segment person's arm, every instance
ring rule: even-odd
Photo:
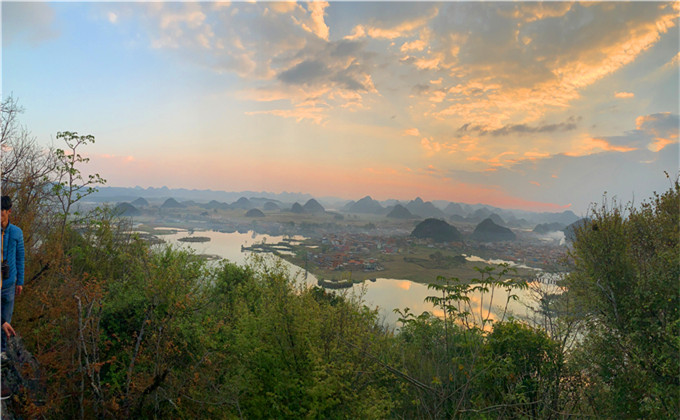
[[[16,267],[17,271],[16,286],[16,294],[21,294],[23,287],[24,282],[25,262],[25,250],[24,246],[23,233],[18,227],[16,230],[18,233],[17,237],[16,254]]]

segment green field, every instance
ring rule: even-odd
[[[445,250],[436,250],[422,246],[408,248],[408,253],[387,255],[380,253],[374,253],[364,257],[376,259],[385,269],[377,271],[349,270],[340,271],[324,269],[308,262],[307,269],[319,279],[350,279],[355,282],[359,282],[370,279],[380,278],[403,279],[425,284],[440,283],[439,277],[450,278],[454,277],[466,281],[470,281],[481,276],[475,268],[483,268],[489,265],[482,262],[471,262],[467,261],[461,264],[452,262],[460,259],[460,254]],[[304,259],[289,255],[281,255],[281,257],[298,266],[305,268]],[[536,274],[533,270],[519,269],[513,276],[520,276],[528,279]],[[440,252],[444,259],[434,259],[430,256],[436,252]]]

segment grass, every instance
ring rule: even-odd
[[[363,257],[368,258],[375,258],[385,269],[380,271],[365,271],[355,270],[351,271],[351,280],[357,282],[377,278],[385,278],[409,280],[423,284],[440,283],[438,277],[450,278],[455,277],[465,281],[470,281],[481,276],[475,268],[483,268],[489,265],[483,262],[465,262],[461,264],[452,263],[460,254],[452,251],[444,250],[440,251],[443,258],[437,260],[429,257],[435,252],[432,248],[424,247],[411,247],[407,253],[390,255],[378,253],[373,253]],[[348,270],[337,271],[324,269],[308,262],[307,269],[318,278],[339,280],[348,278],[350,275]],[[281,257],[298,266],[305,267],[305,261],[294,256],[281,255]],[[529,277],[534,272],[524,269],[518,269],[517,276]]]

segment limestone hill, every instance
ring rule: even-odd
[[[325,212],[325,208],[319,203],[314,199],[309,199],[303,206],[304,211],[305,213],[316,214],[324,213]]]
[[[117,205],[114,210],[115,214],[120,216],[124,216],[128,217],[137,216],[141,214],[140,210],[130,203],[125,202]]]
[[[432,239],[436,242],[456,242],[462,240],[462,235],[455,227],[440,219],[430,218],[418,224],[413,231],[411,235],[417,238],[428,238]]]
[[[183,205],[173,198],[169,198],[161,205],[160,209],[177,208],[182,208],[185,206]]]
[[[351,213],[377,214],[381,214],[385,211],[381,204],[377,201],[372,199],[369,195],[360,200],[348,206],[347,211]]]
[[[491,218],[486,218],[477,225],[472,235],[472,239],[483,242],[512,241],[516,240],[516,235],[509,229],[494,223]]]
[[[246,217],[265,217],[265,215],[261,210],[257,209],[249,209],[245,214]]]
[[[393,208],[387,215],[386,217],[390,218],[401,219],[413,219],[414,215],[406,208],[400,204],[396,204]]]

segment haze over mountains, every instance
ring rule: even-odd
[[[159,188],[143,188],[101,187],[98,192],[88,197],[88,201],[116,203],[130,203],[137,208],[156,204],[164,208],[193,205],[209,209],[241,209],[245,211],[256,209],[266,211],[291,211],[295,213],[322,213],[326,211],[335,211],[343,213],[378,215],[394,218],[409,219],[424,219],[428,218],[445,219],[455,222],[479,223],[486,219],[491,219],[494,224],[504,227],[533,228],[539,224],[549,224],[566,226],[580,219],[570,210],[557,213],[541,212],[499,208],[482,204],[472,204],[444,201],[440,200],[433,202],[423,200],[419,197],[407,202],[392,199],[380,202],[367,195],[355,201],[332,197],[323,197],[315,198],[308,194],[298,193],[274,193],[246,191],[236,192]],[[125,207],[129,211],[135,210]]]

